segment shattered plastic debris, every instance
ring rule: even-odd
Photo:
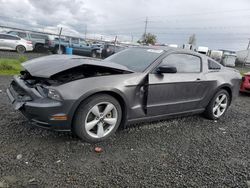
[[[219,130],[224,131],[227,129],[220,127]]]
[[[95,147],[95,151],[96,153],[100,153],[104,151],[103,150],[101,147]]]
[[[18,154],[16,158],[18,159],[16,160],[20,160],[22,158],[22,154]]]

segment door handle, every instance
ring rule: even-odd
[[[196,80],[198,81],[202,79],[198,78]]]

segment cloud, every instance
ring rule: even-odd
[[[159,42],[166,43],[176,43],[180,45],[187,42],[188,38],[192,33],[196,33],[198,45],[205,45],[214,48],[241,49],[247,45],[249,34],[248,28],[250,27],[250,1],[246,0],[221,0],[218,4],[217,0],[204,1],[192,0],[187,1],[183,0],[169,1],[171,0],[104,0],[45,0],[41,1],[35,0],[0,0],[1,9],[0,16],[0,24],[4,25],[41,30],[58,32],[58,28],[62,26],[65,33],[83,36],[87,28],[88,36],[93,36],[114,38],[117,35],[119,39],[129,40],[133,39],[138,40],[144,32],[145,20],[148,16],[148,24],[147,31],[156,34]]]

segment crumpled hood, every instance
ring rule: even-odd
[[[124,71],[133,72],[126,67],[115,63],[104,61],[93,59],[91,58],[72,55],[50,55],[48,56],[42,57],[30,60],[22,64],[22,65],[26,71],[27,70],[31,75],[35,77],[50,78],[51,76],[74,67],[82,66],[83,65],[98,66],[110,68],[116,70],[120,70]]]

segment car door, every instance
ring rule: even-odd
[[[6,49],[15,50],[17,45],[18,45],[18,43],[20,39],[19,37],[9,35],[5,35],[5,41]]]
[[[70,45],[73,49],[73,53],[76,54],[81,54],[80,44],[79,43],[79,39],[77,38],[71,38],[70,40],[70,44],[72,45]]]
[[[176,73],[166,73],[160,74],[155,71],[149,74],[148,94],[147,105],[147,113],[151,116],[156,115],[173,114],[196,110],[201,108],[200,104],[205,95],[205,89],[206,85],[201,82],[205,81],[205,77],[202,72],[202,59],[198,56],[190,54],[182,53],[173,53],[164,58],[158,67],[163,66],[176,67],[177,71]]]
[[[80,45],[81,51],[83,54],[84,55],[90,55],[91,53],[92,48],[91,47],[85,40],[81,39],[80,40]]]
[[[0,49],[7,49],[6,42],[6,37],[5,36],[7,35],[1,34],[0,35]]]

